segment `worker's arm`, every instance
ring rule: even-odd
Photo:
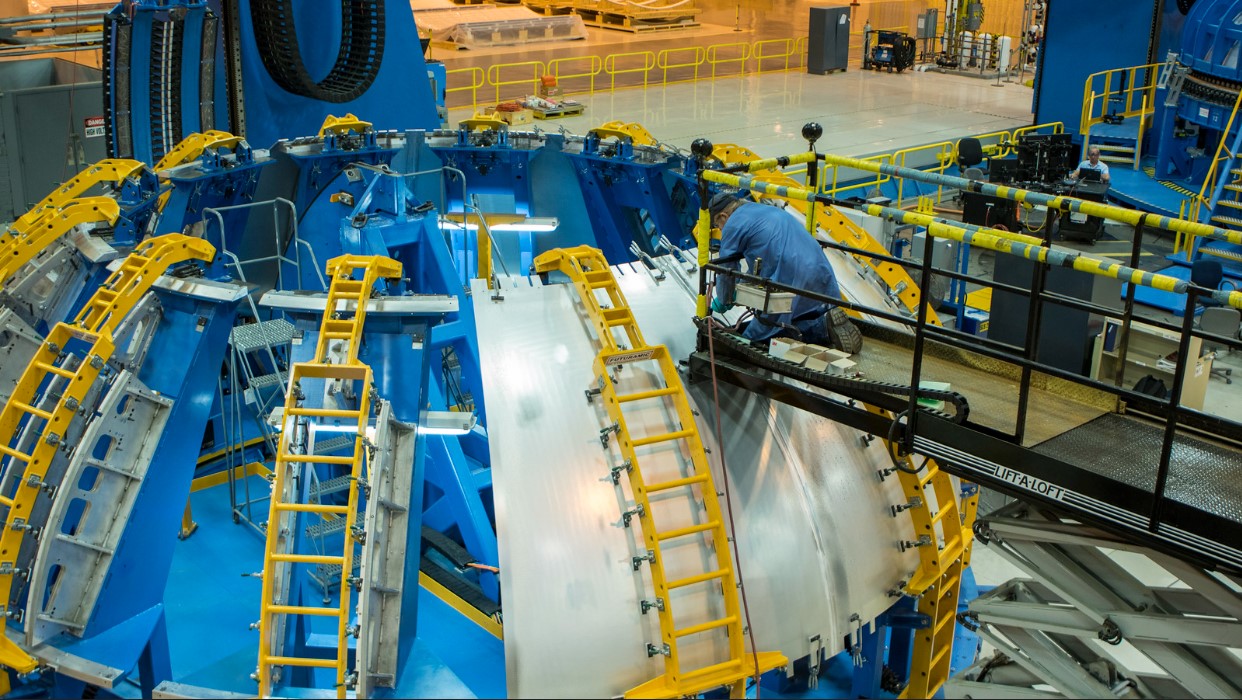
[[[1106,184],[1110,182],[1110,175],[1109,168],[1106,163],[1100,162],[1101,174],[1101,181]]]

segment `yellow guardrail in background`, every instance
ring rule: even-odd
[[[699,77],[698,68],[705,62],[706,50],[702,47],[693,46],[662,50],[657,55],[657,67],[663,71],[662,81],[664,85],[671,84],[668,78],[669,69],[688,68],[693,68],[693,78],[670,81],[673,83],[693,81],[697,81]],[[688,53],[692,58],[688,60],[681,59]],[[683,62],[671,62],[676,60],[683,60]]]
[[[489,67],[487,73],[487,83],[495,87],[495,102],[502,101],[500,88],[517,85],[525,85],[529,87],[522,92],[522,97],[535,93],[541,77],[547,73],[547,68],[545,63],[541,61],[527,61],[518,63],[496,64]],[[501,79],[502,71],[509,76],[523,69],[530,69],[530,77]]]
[[[1089,75],[1085,81],[1079,132],[1087,136],[1090,127],[1103,122],[1105,115],[1110,113],[1110,106],[1114,107],[1111,113],[1127,117],[1144,116],[1154,111],[1154,93],[1162,64],[1155,63],[1138,66],[1102,71]]]
[[[737,43],[722,44],[709,46],[706,51],[705,60],[711,67],[711,78],[718,77],[717,66],[738,64],[736,73],[726,73],[730,75],[744,75],[746,71],[746,63],[750,60],[753,44],[746,42],[735,42]]]
[[[452,87],[446,87],[446,95],[461,92],[465,92],[469,91],[471,98],[470,106],[478,106],[478,91],[486,85],[486,74],[480,67],[469,67],[468,68],[452,69],[446,71],[446,82],[451,84],[453,75],[469,75],[471,83],[467,85]]]
[[[595,77],[603,71],[603,58],[593,56],[569,57],[555,59],[547,63],[547,71],[557,78],[558,85],[566,92],[582,92],[578,90],[570,90],[563,81],[586,78],[588,82],[587,92],[591,94],[595,93]],[[585,72],[562,72],[562,66],[576,66],[584,63],[587,65]]]
[[[1013,132],[1012,141],[1019,141],[1028,134],[1041,133],[1059,134],[1064,133],[1064,125],[1061,121],[1029,126],[1016,129]]]
[[[893,154],[893,163],[899,167],[915,168],[939,174],[943,174],[956,160],[957,142],[944,141],[900,150]],[[898,180],[897,202],[899,206],[905,199],[905,187],[907,180],[903,178]],[[942,198],[943,186],[939,185],[936,189],[935,203],[939,204]],[[919,183],[912,183],[916,190]]]
[[[643,51],[608,55],[604,58],[603,67],[604,72],[610,77],[610,90],[616,90],[616,76],[635,73],[641,73],[643,77],[643,89],[648,86],[650,71],[656,67],[657,62],[655,53],[650,51]],[[632,66],[633,60],[639,58],[643,61],[641,67]]]

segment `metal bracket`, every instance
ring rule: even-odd
[[[907,549],[925,546],[932,544],[932,539],[930,535],[920,535],[917,541],[905,541],[899,542],[899,550],[904,553]]]
[[[614,422],[613,424],[600,430],[599,438],[602,446],[605,448],[609,447],[610,433],[614,433],[619,434],[620,427],[618,423]]]
[[[645,510],[642,504],[638,503],[634,509],[623,512],[622,517],[625,528],[630,526],[632,519],[636,515],[641,518],[645,514]]]
[[[668,644],[664,644],[659,647],[653,644],[647,643],[646,648],[647,654],[649,658],[659,655],[671,656],[671,649]]]
[[[613,484],[616,485],[620,483],[620,472],[624,471],[628,473],[632,470],[632,464],[630,460],[626,460],[622,465],[615,466],[610,469],[610,476]]]
[[[655,560],[655,555],[654,551],[649,549],[646,556],[638,556],[632,557],[632,566],[635,571],[639,570],[643,562],[646,561],[654,564]],[[4,572],[0,569],[0,575]]]
[[[907,510],[923,506],[923,502],[921,498],[916,496],[909,499],[907,503],[903,505],[893,505],[889,507],[893,517],[895,517],[900,513]]]
[[[654,602],[644,600],[640,601],[641,614],[645,615],[653,608],[661,612],[665,611],[665,602],[663,598],[657,597]]]

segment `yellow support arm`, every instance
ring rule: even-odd
[[[119,205],[111,197],[92,197],[70,201],[57,209],[44,209],[43,216],[24,228],[21,232],[11,231],[15,235],[0,236],[0,282],[6,281],[51,244],[79,225],[94,223],[115,224],[119,217]]]
[[[16,220],[10,228],[11,231],[24,232],[32,225],[39,221],[48,210],[62,207],[70,200],[80,196],[93,186],[103,183],[120,183],[147,167],[141,161],[122,159],[110,159],[101,161],[83,171],[49,195]]]

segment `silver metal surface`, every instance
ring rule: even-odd
[[[376,421],[375,452],[368,477],[371,488],[364,524],[366,533],[360,567],[362,586],[358,608],[358,623],[360,630],[357,646],[358,698],[368,697],[373,686],[393,688],[397,671],[401,609],[409,521],[408,516],[412,485],[412,469],[416,437],[414,427],[392,419],[390,403],[383,401]]]
[[[215,302],[230,302],[237,301],[246,296],[247,292],[244,286],[200,278],[181,278],[166,274],[160,276],[153,282],[152,287],[194,298]],[[123,263],[124,259],[117,259],[108,263],[107,269],[111,272],[115,272]]]
[[[288,321],[281,318],[272,320],[240,325],[233,328],[230,335],[230,342],[234,350],[241,353],[247,353],[272,346],[288,344],[292,340],[294,333],[294,325]]]
[[[165,699],[172,700],[204,698],[234,700],[244,700],[255,697],[253,694],[237,693],[170,681],[163,681],[152,690],[152,699],[157,700]]]
[[[658,621],[640,613],[639,602],[651,586],[646,569],[634,572],[630,557],[640,554],[632,532],[623,526],[620,515],[629,505],[608,477],[614,456],[600,447],[603,412],[585,401],[596,350],[573,290],[563,285],[533,286],[504,284],[504,301],[493,301],[488,291],[476,283],[474,297],[488,405],[502,586],[506,604],[505,639],[508,688],[510,696],[593,697],[617,695],[663,672],[661,662],[647,658],[645,645],[658,639]],[[717,491],[725,490],[718,459],[725,456],[742,579],[758,650],[780,650],[794,660],[812,651],[811,636],[820,635],[830,655],[850,630],[849,616],[856,611],[865,621],[889,606],[888,590],[911,573],[917,563],[913,551],[900,555],[895,542],[908,536],[909,522],[888,516],[889,505],[903,501],[896,479],[880,482],[876,471],[889,463],[880,446],[862,448],[857,432],[723,385],[719,387],[724,446],[717,445],[712,387],[705,383],[689,391],[700,414],[700,430],[717,473]],[[623,265],[613,269],[649,344],[666,343],[674,357],[686,357],[694,346],[693,302],[682,286],[665,280],[659,284],[640,266]]]
[[[90,619],[122,533],[167,420],[172,401],[151,392],[131,373],[123,370],[100,404],[97,417],[90,422],[72,455],[46,520],[31,571],[25,621],[27,646],[35,646],[60,633],[80,634]],[[82,505],[80,511],[73,508],[75,503]]]
[[[111,261],[119,257],[120,253],[100,237],[91,235],[85,226],[75,227],[63,238],[74,246],[88,261],[97,264]]]
[[[456,296],[427,294],[410,296],[374,298],[367,301],[367,314],[435,314],[458,312],[458,302]],[[327,297],[325,293],[293,291],[269,291],[261,297],[259,305],[291,312],[313,312],[322,313],[326,306]],[[343,311],[353,311],[356,305],[353,301],[342,301],[337,309]]]
[[[42,343],[42,337],[10,309],[0,307],[0,405],[6,404],[14,388]]]
[[[25,650],[51,670],[101,688],[112,689],[116,680],[125,676],[128,671],[98,663],[78,656],[69,652],[47,644],[42,644]],[[6,625],[5,634],[10,640],[19,645],[24,641],[20,630]]]

